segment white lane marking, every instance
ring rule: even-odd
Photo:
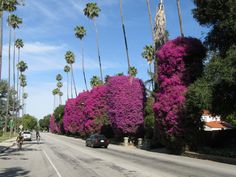
[[[59,172],[55,166],[52,162],[51,160],[45,151],[44,149],[43,151],[44,153],[50,163],[56,172],[58,176],[58,177],[62,177]]]

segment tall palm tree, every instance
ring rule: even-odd
[[[56,80],[59,81],[63,80],[62,79],[62,75],[61,74],[57,74],[56,76]]]
[[[22,87],[22,117],[24,114],[24,105],[25,107],[24,99],[25,87],[27,86],[27,82],[26,79],[22,79],[20,82],[20,86]]]
[[[0,0],[0,81],[2,78],[2,53],[3,37],[3,13],[4,11],[8,11],[9,13],[14,11],[16,10],[16,6],[19,4],[17,0]]]
[[[122,8],[122,0],[120,0],[120,13],[122,25],[122,29],[124,38],[125,45],[127,60],[128,68],[128,72],[129,74],[129,70],[131,66],[130,64],[130,60],[128,50],[128,46],[126,34],[124,20]]]
[[[24,47],[24,44],[22,39],[16,39],[15,44],[15,46],[18,50],[18,56],[17,63],[21,62],[20,61],[20,49]],[[19,76],[19,71],[17,68],[17,88],[16,86],[17,94],[17,100],[19,97],[18,98],[19,95],[19,78],[18,80]]]
[[[102,83],[102,82],[98,76],[93,76],[90,81],[90,82],[91,87],[95,87],[103,84]]]
[[[180,0],[175,1],[177,2],[178,14],[179,19],[180,31],[182,38],[184,36],[183,31],[182,22],[182,18],[180,4]]]
[[[102,68],[101,59],[99,45],[99,41],[98,30],[96,24],[95,18],[98,17],[101,10],[97,5],[97,3],[87,3],[85,9],[82,11],[84,11],[84,15],[88,17],[89,19],[93,20],[94,25],[96,33],[96,37],[97,51],[99,63],[100,73],[100,78],[102,81],[103,83],[103,77]]]
[[[13,38],[14,43],[13,58],[13,69],[12,67],[13,73],[13,87],[15,91],[16,89],[16,76],[15,72],[16,68],[15,51],[15,47],[16,35],[16,28],[19,28],[19,24],[22,24],[22,19],[13,14],[9,16],[9,22],[11,25],[11,26],[14,31],[14,40]],[[13,116],[15,113],[15,104],[13,101]],[[14,93],[14,100],[16,96]]]
[[[83,47],[82,40],[86,34],[86,31],[84,27],[82,26],[76,26],[74,30],[75,32],[75,36],[80,39],[81,43],[81,48],[82,62],[82,66],[84,81],[86,89],[87,90],[88,90],[86,78],[85,72],[84,61],[84,52]]]
[[[18,78],[20,82],[20,86],[22,86],[22,81],[23,83],[26,79],[25,75],[23,75],[23,72],[27,71],[25,70],[28,69],[27,63],[23,62],[25,61],[20,61],[17,65],[17,69],[19,70],[20,74],[19,78]],[[21,105],[21,90],[19,87],[19,91],[18,98]],[[24,93],[23,91],[22,93]]]
[[[56,96],[59,92],[58,88],[54,88],[56,89],[53,89],[52,93],[54,97],[54,105],[53,110],[55,110],[56,106]]]
[[[66,73],[67,77],[67,101],[69,98],[69,77],[68,73],[70,72],[70,66],[68,65],[67,64],[64,68],[64,72]]]
[[[77,98],[77,94],[75,82],[73,70],[73,65],[75,61],[75,56],[73,52],[69,51],[67,51],[65,55],[65,59],[68,65],[69,63],[71,70],[71,89],[72,87],[72,82],[73,82],[75,94]],[[73,99],[73,92],[71,92],[71,96]]]
[[[151,68],[152,61],[154,60],[155,51],[152,45],[146,45],[143,49],[143,51],[141,55],[142,55],[142,57],[146,59],[149,65],[149,71],[151,72],[152,71]]]
[[[149,70],[148,72],[150,76],[151,77],[149,81],[151,81],[151,82],[152,90],[154,86],[153,84],[153,80],[154,80],[151,67],[152,63],[153,59],[154,61],[155,55],[155,51],[152,45],[146,45],[143,50],[142,54],[141,54],[143,58],[145,58],[147,61],[149,65]]]
[[[59,91],[59,103],[61,106],[62,103],[61,96],[60,92],[61,94],[61,88],[63,87],[63,83],[59,81],[58,80],[57,87]]]
[[[128,74],[133,77],[136,77],[137,73],[137,69],[133,66],[132,65],[129,69]]]
[[[24,101],[23,114],[24,116],[26,113],[26,102]],[[24,92],[23,94],[23,98],[25,101],[28,97],[28,93]]]
[[[62,97],[63,96],[63,92],[61,91],[57,94],[59,94],[60,104],[61,106],[62,104],[61,96]]]
[[[16,42],[16,28],[19,28],[19,25],[22,24],[22,19],[13,14],[12,14],[10,18],[11,18],[11,24],[12,28],[14,31],[14,40],[13,38],[14,43],[13,58],[13,86],[15,90],[15,71],[16,65],[15,56],[15,52],[16,46],[15,48]]]

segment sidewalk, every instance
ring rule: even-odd
[[[0,143],[0,153],[4,153],[8,148],[9,150],[9,148],[14,146],[16,141],[16,138],[15,137],[4,141]]]

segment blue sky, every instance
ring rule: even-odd
[[[97,2],[101,10],[100,17],[96,20],[98,26],[100,42],[100,50],[104,75],[113,75],[120,72],[126,73],[127,68],[126,57],[119,10],[119,0],[96,0],[92,1],[82,0],[25,0],[25,6],[21,7],[14,13],[23,19],[23,23],[17,31],[17,37],[24,40],[25,45],[22,51],[22,59],[28,63],[29,68],[26,73],[28,82],[26,91],[29,95],[27,101],[26,112],[40,118],[53,111],[53,102],[52,89],[56,87],[55,75],[59,73],[64,76],[64,83],[63,92],[64,90],[63,102],[66,102],[66,76],[63,71],[63,69],[66,63],[64,57],[65,52],[69,50],[73,51],[76,56],[75,70],[76,84],[79,91],[85,89],[83,81],[81,66],[81,43],[74,35],[74,27],[77,25],[82,25],[87,29],[87,34],[84,39],[85,57],[85,64],[87,77],[88,81],[94,75],[99,75],[96,46],[96,37],[92,22],[83,15],[83,9],[87,2]],[[125,19],[126,30],[128,41],[131,64],[138,69],[138,77],[143,80],[147,80],[147,63],[141,56],[144,45],[151,44],[151,32],[146,4],[146,0],[125,0],[123,3],[123,12]],[[181,6],[183,21],[184,36],[189,36],[196,37],[203,40],[207,30],[199,26],[192,16],[191,11],[194,7],[193,1],[182,1]],[[180,35],[177,12],[176,1],[172,0],[164,0],[167,23],[167,29],[169,32],[169,38],[173,39]],[[7,57],[8,29],[5,23],[4,31],[3,78],[7,76]],[[151,8],[154,18],[158,1],[150,0],[151,4]],[[6,20],[7,15],[5,12],[4,16]]]

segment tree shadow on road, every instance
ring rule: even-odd
[[[0,172],[0,177],[17,177],[15,176],[24,177],[30,177],[26,174],[29,174],[29,171],[22,169],[24,168],[18,167],[11,167],[13,168],[8,168],[2,169],[4,170]]]

